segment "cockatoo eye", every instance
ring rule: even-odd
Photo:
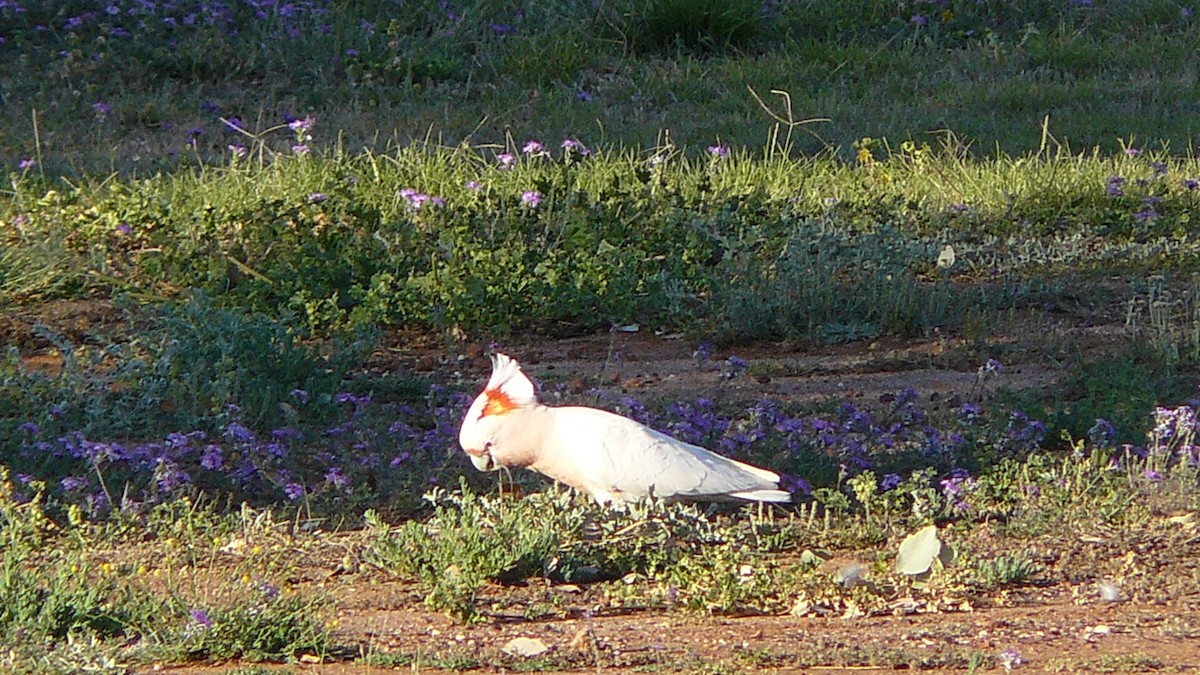
[[[484,449],[485,453],[490,453],[492,449],[493,443],[492,441],[487,441],[486,443],[485,441]]]

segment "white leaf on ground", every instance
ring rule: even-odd
[[[930,525],[905,538],[900,546],[896,562],[896,572],[913,576],[922,575],[929,571],[933,562],[940,554],[942,545],[937,536],[938,532],[936,525]]]

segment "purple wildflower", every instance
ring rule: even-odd
[[[539,192],[535,191],[524,191],[521,196],[521,200],[522,204],[530,208],[537,208],[540,204],[543,198]]]
[[[443,198],[429,195],[418,191],[412,188],[405,188],[400,190],[398,194],[408,202],[409,209],[413,211],[419,211],[427,204],[432,204],[438,207],[445,207],[445,201]]]
[[[325,193],[319,192],[314,192],[309,194],[307,199],[309,203],[320,203],[326,201],[328,197]]]
[[[203,468],[214,471],[219,470],[223,465],[223,456],[222,449],[218,446],[214,444],[209,444],[203,450],[200,459],[200,464]]]
[[[719,159],[725,159],[728,155],[728,148],[719,144],[710,146],[707,149],[708,153],[714,158]]]
[[[295,155],[304,156],[310,154],[310,148],[305,144],[294,144],[291,149]]]
[[[1088,432],[1088,437],[1092,444],[1098,446],[1105,446],[1109,444],[1116,435],[1116,430],[1113,424],[1109,421],[1102,418],[1098,418]]]
[[[331,467],[326,473],[324,477],[326,482],[339,488],[345,488],[350,481],[341,468],[337,467]]]
[[[545,156],[548,154],[543,145],[539,142],[535,140],[530,140],[522,147],[522,153],[532,157],[538,157]]]
[[[263,581],[259,584],[258,589],[266,600],[273,601],[279,597],[280,591],[277,586],[266,581]]]
[[[791,493],[803,496],[807,496],[811,495],[812,491],[811,485],[804,479],[800,477],[788,474],[782,474],[780,477],[780,484],[781,488]]]
[[[225,434],[237,442],[248,443],[254,441],[254,434],[247,428],[243,425],[237,422],[232,422],[226,427]]]
[[[208,613],[202,609],[193,609],[190,613],[190,618],[202,629],[208,629],[212,627],[213,623]]]
[[[480,182],[473,180],[466,182],[465,186],[468,190],[477,191],[481,190],[483,186]]]
[[[293,389],[290,393],[292,397],[296,398],[302,405],[307,403],[310,397],[308,392],[304,390],[296,388],[298,389]]]
[[[94,102],[92,107],[98,118],[103,119],[107,118],[112,112],[111,106],[103,102]]]
[[[36,160],[29,158],[22,160],[18,163],[18,168],[21,172],[30,169],[36,165]]]
[[[515,165],[516,157],[510,153],[501,153],[496,156],[497,160],[501,169],[510,169]]]
[[[231,151],[231,152],[234,157],[243,157],[248,154],[248,150],[245,145],[235,144],[231,144],[226,147]]]
[[[880,482],[879,487],[881,491],[886,492],[896,489],[902,480],[899,475],[894,473],[890,473],[885,475],[884,475]]]
[[[1000,662],[1006,673],[1023,663],[1022,659],[1018,652],[1014,649],[1010,648],[1002,652],[999,655]]]
[[[314,119],[311,117],[306,117],[302,119],[293,119],[288,124],[289,129],[293,130],[298,136],[307,134],[311,129],[314,123]]]
[[[1124,177],[1117,175],[1112,175],[1107,179],[1106,192],[1110,196],[1123,196],[1123,187],[1127,181]]]
[[[926,16],[919,14],[915,14],[910,17],[910,22],[914,25],[920,27],[925,27],[928,23],[928,19]]]
[[[306,494],[305,488],[299,483],[292,482],[285,485],[283,489],[285,494],[289,499],[294,501],[299,499]]]
[[[1133,147],[1127,147],[1124,151],[1127,156],[1132,157],[1137,157],[1141,155],[1141,150],[1137,148]]]
[[[591,154],[591,150],[578,141],[570,138],[562,140],[561,147],[566,154],[576,153],[582,156],[587,156]]]
[[[956,469],[946,478],[940,481],[943,493],[949,501],[952,508],[959,511],[964,511],[969,508],[964,496],[975,488],[976,482],[965,469]]]

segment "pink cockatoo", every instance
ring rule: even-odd
[[[460,443],[477,469],[490,472],[505,467],[526,467],[591,495],[599,503],[619,504],[653,495],[668,501],[751,501],[790,502],[791,494],[779,488],[780,477],[776,473],[738,462],[666,435],[620,415],[589,407],[552,407],[539,404],[533,385],[515,360],[501,353],[492,356],[493,372],[483,392],[473,401],[460,428]]]

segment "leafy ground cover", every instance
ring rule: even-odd
[[[375,672],[399,668],[708,673],[758,669],[1146,671],[1198,668],[1197,367],[1200,362],[1200,288],[1195,277],[1200,164],[1192,153],[1196,29],[1188,2],[603,2],[0,1],[0,97],[15,114],[0,122],[0,157],[9,178],[0,199],[0,540],[0,667],[17,672]],[[798,503],[789,509],[642,506],[620,514],[600,510],[527,475],[481,477],[456,452],[457,425],[495,347],[527,362],[546,400],[611,408],[690,441],[780,471]]]

